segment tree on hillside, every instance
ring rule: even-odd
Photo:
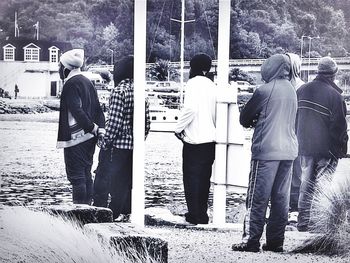
[[[169,60],[161,60],[161,59],[156,62],[150,66],[146,73],[148,77],[152,80],[164,81],[169,80],[177,81],[179,78],[179,73],[177,69],[171,64]]]

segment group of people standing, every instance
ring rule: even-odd
[[[81,74],[81,70],[84,60],[84,51],[80,49],[73,49],[63,54],[60,59],[59,74],[64,83],[61,96],[58,137],[57,148],[64,148],[64,155],[67,177],[72,186],[73,203],[80,204],[91,204],[93,199],[93,205],[103,207],[109,206],[113,212],[114,221],[128,221],[131,209],[132,164],[133,144],[133,111],[134,101],[133,68],[133,56],[127,56],[116,63],[113,75],[115,86],[111,94],[107,124],[97,96],[97,92],[91,81]],[[101,149],[99,155],[99,161],[96,171],[95,179],[93,182],[91,171],[96,143]],[[146,137],[150,128],[149,105],[146,100],[145,123]],[[111,199],[109,203],[108,201],[110,193]]]
[[[301,61],[297,54],[274,54],[261,65],[261,76],[264,83],[257,89],[240,113],[240,124],[246,128],[254,128],[251,151],[251,162],[246,202],[246,214],[244,220],[242,243],[232,245],[234,251],[260,252],[260,241],[266,222],[266,243],[261,247],[265,251],[283,252],[285,228],[288,222],[289,211],[298,211],[297,227],[299,231],[312,231],[312,204],[314,190],[320,187],[320,182],[334,173],[339,159],[346,156],[348,137],[347,133],[346,108],[340,89],[334,82],[338,68],[336,62],[331,57],[324,57],[319,60],[317,78],[306,84],[300,79]],[[188,212],[184,215],[187,222],[194,224],[208,224],[207,206],[212,165],[215,158],[215,130],[220,128],[215,126],[215,84],[208,78],[212,60],[207,55],[201,54],[193,57],[190,63],[190,78],[187,84],[184,106],[175,131],[176,136],[183,141],[183,180]],[[270,207],[269,219],[265,218],[269,203]]]
[[[321,179],[334,173],[339,159],[347,155],[347,136],[346,108],[340,89],[334,81],[338,68],[336,62],[330,57],[320,58],[317,77],[309,83],[305,83],[300,79],[301,61],[296,54],[275,54],[264,61],[261,67],[261,76],[264,83],[257,89],[240,113],[240,122],[243,127],[254,128],[251,151],[251,166],[247,194],[242,243],[232,245],[233,251],[243,251],[256,252],[260,251],[260,240],[264,229],[266,212],[270,202],[270,212],[266,228],[266,244],[262,245],[263,250],[279,252],[283,251],[284,236],[289,211],[299,211],[297,227],[299,231],[309,231],[312,226],[310,215],[314,190]],[[133,56],[128,56],[119,61],[114,68],[114,88],[111,95],[107,125],[93,84],[80,73],[84,55],[82,50],[75,49],[61,55],[59,72],[64,84],[62,91],[58,138],[58,147],[64,148],[64,154],[67,176],[73,187],[73,202],[91,204],[93,198],[94,206],[111,207],[115,221],[127,221],[131,211],[132,159],[133,147]],[[175,134],[183,143],[183,179],[185,195],[188,211],[185,215],[186,221],[192,224],[206,224],[210,221],[207,213],[210,180],[215,153],[216,128],[216,87],[212,79],[211,68],[211,58],[205,54],[197,54],[190,60],[190,73],[183,108],[175,129]],[[96,143],[100,147],[99,160],[94,183],[91,174],[92,159]],[[145,138],[150,130],[149,106],[146,99],[145,124]],[[112,199],[108,203],[109,193]]]

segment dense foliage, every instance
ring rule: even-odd
[[[308,56],[309,44],[309,39],[303,36],[321,37],[311,41],[311,56],[321,56],[329,54],[333,56],[346,56],[350,48],[350,34],[347,29],[350,23],[350,1],[339,0],[231,0],[231,44],[230,54],[231,58],[265,58],[274,53],[285,52],[294,52],[300,54],[301,42],[303,43],[303,56]],[[86,51],[88,62],[103,62],[108,63],[111,59],[111,48],[115,60],[126,54],[133,53],[133,0],[1,0],[0,5],[0,38],[13,37],[14,33],[14,12],[18,11],[18,21],[20,36],[33,37],[34,33],[34,23],[40,21],[40,38],[70,41],[74,47],[83,47]],[[148,62],[153,62],[159,59],[178,61],[180,56],[180,23],[170,19],[181,19],[181,0],[148,0],[147,33],[147,56]],[[196,20],[185,24],[185,59],[187,60],[197,52],[205,52],[216,59],[218,23],[218,0],[186,0],[185,20]]]

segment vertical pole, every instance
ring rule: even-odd
[[[146,53],[146,17],[147,5],[145,0],[134,0],[134,122],[133,129],[134,139],[133,162],[133,177],[132,200],[132,212],[131,219],[132,223],[142,226],[144,226],[145,193],[144,188],[144,157],[145,145],[144,141],[145,131],[145,98],[144,89],[145,85]]]
[[[308,67],[308,79],[307,77],[308,83],[310,81],[309,72],[310,72],[310,68],[311,56],[310,57],[311,53],[310,55],[311,49],[311,43],[312,39],[313,38],[309,37],[309,52]]]
[[[184,29],[185,21],[185,0],[182,0],[181,19],[181,30],[180,57],[180,88],[181,86],[180,93],[180,108],[183,103],[183,98],[184,80],[184,33],[185,27]]]
[[[36,37],[38,41],[39,39],[39,21],[37,21],[37,36]]]
[[[219,133],[217,135],[216,156],[215,173],[214,197],[213,204],[213,224],[225,224],[226,204],[226,175],[227,141],[227,124],[228,104],[218,103],[217,106],[217,123],[218,131],[223,130],[223,134]],[[219,0],[218,47],[218,67],[217,84],[219,88],[228,88],[229,60],[230,29],[230,22],[231,0]],[[218,126],[220,123],[225,126]],[[224,167],[218,167],[222,165]]]
[[[17,11],[15,11],[15,37],[19,37],[19,31],[17,17]]]

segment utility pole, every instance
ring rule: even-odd
[[[185,0],[182,0],[181,19],[182,20],[172,19],[170,20],[181,23],[181,34],[180,53],[180,87],[181,85],[180,94],[180,108],[183,103],[183,97],[184,77],[184,53],[184,32],[185,28],[184,27],[185,23],[193,22],[196,20],[189,20],[185,21]]]
[[[36,40],[39,40],[39,21],[37,21],[37,23],[32,26],[35,27],[35,36]]]
[[[15,37],[19,37],[19,29],[17,17],[17,11],[15,11]]]
[[[319,36],[315,37],[308,36],[309,42],[309,52],[308,56],[309,54],[308,63],[308,75],[307,80],[309,83],[310,79],[309,72],[310,72],[311,56],[311,49],[312,39],[317,39],[321,38]]]

